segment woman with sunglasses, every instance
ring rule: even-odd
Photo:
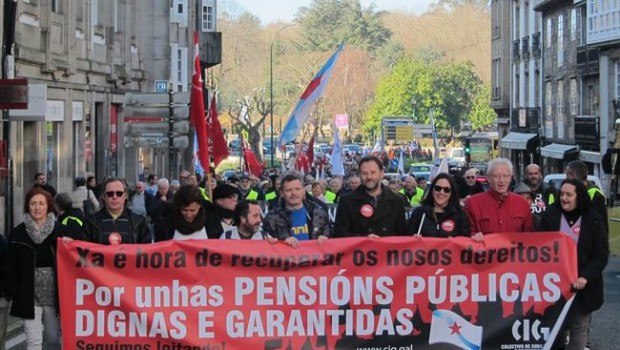
[[[464,212],[462,211],[454,179],[451,175],[444,173],[440,173],[432,181],[430,187],[430,192],[422,201],[420,206],[415,208],[407,225],[406,233],[410,235],[416,235],[428,237],[444,237],[470,236],[469,222]]]
[[[561,183],[559,200],[549,207],[543,214],[540,227],[541,231],[562,232],[573,240],[577,246],[577,264],[578,278],[570,284],[576,295],[564,325],[570,335],[566,350],[584,349],[586,345],[588,329],[590,324],[591,314],[602,306],[604,289],[602,273],[608,262],[609,250],[608,232],[606,228],[604,220],[593,207],[585,185],[577,179],[566,179]],[[555,348],[564,348],[563,342],[566,338],[558,335]]]

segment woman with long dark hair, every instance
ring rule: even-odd
[[[569,332],[570,338],[566,350],[583,350],[586,345],[589,325],[592,312],[599,309],[603,303],[603,283],[602,272],[608,261],[609,252],[608,233],[604,221],[596,211],[591,209],[592,205],[585,185],[577,179],[567,179],[562,182],[560,189],[560,200],[546,210],[540,225],[542,231],[559,231],[569,236],[577,245],[577,259],[578,279],[572,282],[572,288],[577,292],[565,323],[565,328]],[[557,340],[561,343],[565,338],[560,336]],[[564,344],[559,344],[555,344],[562,348]]]
[[[406,233],[410,235],[416,235],[428,237],[443,237],[470,236],[470,229],[467,217],[461,208],[459,197],[454,179],[451,175],[444,173],[439,173],[433,180],[429,188],[429,192],[422,201],[420,206],[415,208],[408,222],[407,226]]]

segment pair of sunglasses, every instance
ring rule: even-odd
[[[449,187],[445,187],[437,185],[436,185],[433,187],[434,191],[439,192],[443,191],[445,193],[450,194],[451,192],[451,188]]]
[[[109,191],[105,192],[106,196],[110,198],[114,197],[114,196],[118,197],[122,197],[125,193],[124,191]]]

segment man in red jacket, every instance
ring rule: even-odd
[[[490,186],[488,191],[471,196],[465,201],[465,210],[469,218],[472,237],[476,242],[482,242],[484,234],[507,232],[526,232],[533,231],[533,219],[531,213],[530,206],[525,199],[516,194],[509,192],[510,184],[513,173],[513,166],[509,159],[497,158],[489,162],[487,166],[488,181]]]

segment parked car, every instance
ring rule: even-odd
[[[362,146],[355,144],[346,144],[342,146],[343,150],[344,151],[353,154],[353,153],[357,154],[361,154],[363,153],[363,149]]]
[[[543,181],[553,186],[557,189],[559,189],[562,182],[566,177],[567,176],[563,173],[556,173],[552,174],[549,174],[545,176]],[[599,178],[595,176],[589,174],[587,178],[589,183],[593,184],[602,189],[602,184]]]
[[[411,166],[409,170],[409,174],[415,176],[416,178],[421,177],[425,178],[426,180],[430,180],[431,165],[426,163],[413,163],[415,164],[411,164]]]
[[[241,143],[239,139],[234,139],[236,140],[231,140],[228,145],[229,149],[233,151],[239,151],[241,148]]]
[[[235,170],[227,170],[222,173],[222,178],[225,182],[226,181],[230,178],[237,175]]]

